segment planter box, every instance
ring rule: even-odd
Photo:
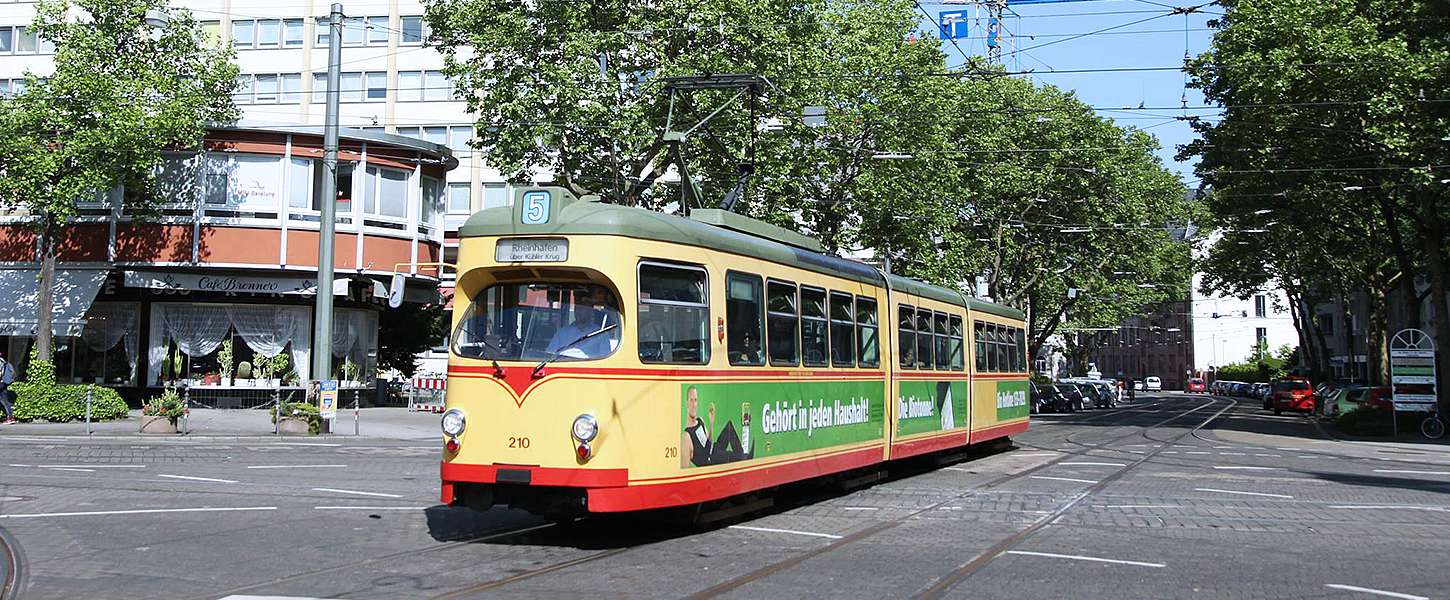
[[[142,415],[140,422],[140,433],[147,434],[177,434],[178,430],[175,422],[166,417],[158,416],[148,416]]]
[[[309,435],[310,433],[308,420],[304,418],[283,417],[280,421],[278,427],[280,433],[288,435]]]

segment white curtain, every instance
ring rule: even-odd
[[[334,358],[341,358],[349,355],[358,338],[360,324],[357,318],[357,313],[362,312],[348,309],[340,309],[333,312],[332,345],[331,351]]]
[[[89,309],[81,338],[86,345],[92,352],[101,353],[115,347],[124,337],[126,341],[124,347],[131,375],[135,374],[138,340],[137,329],[138,321],[137,306],[133,304],[96,303]]]
[[[225,339],[232,325],[225,307],[201,304],[168,304],[162,306],[165,323],[166,336],[177,343],[178,348],[186,355],[194,357],[206,356],[217,350]]]
[[[298,308],[300,315],[297,319],[295,332],[292,339],[291,352],[292,363],[300,381],[310,381],[312,326],[312,318],[311,309],[303,308]]]
[[[306,309],[301,307],[267,306],[231,306],[226,308],[232,325],[250,348],[258,354],[268,357],[276,356],[286,348],[287,344],[295,342],[298,330],[306,327]]]

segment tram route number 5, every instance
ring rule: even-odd
[[[549,220],[551,209],[551,193],[546,191],[532,191],[524,194],[522,200],[521,219],[523,224],[530,225],[546,224]]]

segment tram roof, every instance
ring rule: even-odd
[[[609,235],[669,242],[748,256],[878,286],[884,283],[882,273],[869,265],[691,219],[644,209],[577,199],[561,188],[545,188],[558,194],[562,201],[543,225],[526,225],[520,217],[523,204],[520,200],[534,187],[516,191],[514,206],[488,209],[474,213],[459,229],[459,238],[522,235]],[[889,283],[893,289],[974,310],[1019,319],[1023,317],[1020,311],[967,297],[959,292],[891,274]]]

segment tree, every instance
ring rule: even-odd
[[[406,379],[413,376],[417,367],[417,355],[439,344],[447,338],[447,328],[449,324],[449,312],[440,305],[423,305],[405,303],[398,308],[382,311],[379,322],[379,348],[378,367],[379,371],[396,370]]]
[[[1357,290],[1369,291],[1373,307],[1369,322],[1382,374],[1386,312],[1392,304],[1406,307],[1405,318],[1414,324],[1425,296],[1416,290],[1415,274],[1428,272],[1432,310],[1441,347],[1450,343],[1450,323],[1446,299],[1446,241],[1450,211],[1442,182],[1448,149],[1443,142],[1450,89],[1450,43],[1442,33],[1450,6],[1416,0],[1329,0],[1317,3],[1276,0],[1226,0],[1211,50],[1189,62],[1191,84],[1203,90],[1207,99],[1225,107],[1224,119],[1195,123],[1203,139],[1184,148],[1182,154],[1202,156],[1198,171],[1211,191],[1213,210],[1224,225],[1259,223],[1271,233],[1259,238],[1225,237],[1245,249],[1216,245],[1215,287],[1240,287],[1252,281],[1255,264],[1274,272],[1296,301],[1302,340],[1322,369],[1326,351],[1307,308],[1315,297]],[[1450,364],[1450,353],[1441,353],[1442,371]],[[1391,291],[1401,295],[1397,303],[1389,300]],[[1274,216],[1262,219],[1265,207]]]
[[[76,214],[78,201],[89,201],[119,185],[128,190],[124,203],[127,214],[145,214],[154,206],[156,175],[166,150],[198,149],[209,125],[234,121],[237,114],[230,97],[239,71],[231,62],[233,50],[215,45],[186,11],[169,8],[164,0],[40,0],[32,29],[40,39],[56,44],[53,74],[27,73],[25,90],[0,103],[0,206],[26,210],[39,236],[41,259],[37,339],[38,357],[50,359],[52,302],[57,245],[66,223]],[[165,18],[165,25],[155,29],[147,24],[147,16]]]

